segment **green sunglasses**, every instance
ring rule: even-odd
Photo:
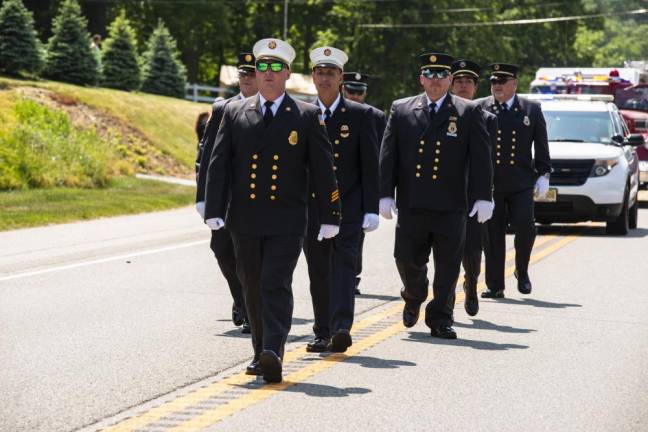
[[[276,73],[282,71],[286,65],[284,63],[278,62],[258,62],[257,61],[256,66],[257,71],[261,72],[265,72],[270,68],[271,71]]]
[[[429,79],[434,79],[432,78],[441,79],[448,77],[451,73],[447,70],[433,70],[427,69],[422,71],[422,75]]]

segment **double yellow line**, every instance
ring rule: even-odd
[[[382,322],[389,321],[393,323],[383,328],[378,327],[376,331],[358,340],[343,354],[332,354],[316,361],[310,361],[303,367],[294,372],[287,374],[282,382],[277,384],[265,385],[257,389],[242,392],[240,396],[202,412],[185,420],[176,421],[166,430],[178,432],[199,431],[224,419],[291,386],[303,382],[318,373],[332,367],[336,364],[356,355],[406,329],[400,318],[402,303],[397,303],[371,315],[355,324],[352,333],[356,335],[363,330]],[[167,403],[151,409],[142,414],[125,420],[102,431],[109,432],[123,432],[144,428],[148,425],[181,412],[233,389],[244,389],[246,385],[257,382],[257,379],[240,372],[231,376],[198,389]],[[539,261],[577,239],[576,235],[570,235],[548,245],[531,256],[530,265]],[[284,367],[309,355],[303,346],[287,352],[284,358]],[[557,238],[554,234],[538,238],[534,246],[536,250]],[[506,268],[505,277],[511,277],[516,269],[514,264]],[[514,260],[514,251],[506,254],[506,262]],[[456,303],[463,301],[464,295],[462,291],[457,294]],[[485,283],[481,281],[478,285],[479,292],[484,289]]]

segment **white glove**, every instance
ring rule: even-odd
[[[472,217],[477,213],[477,219],[479,223],[483,223],[489,220],[492,216],[494,208],[494,203],[491,201],[477,200],[474,205],[468,217]]]
[[[398,212],[394,199],[390,197],[381,198],[379,202],[379,213],[386,219],[392,219],[392,213],[397,216]]]
[[[198,212],[202,219],[204,219],[205,215],[205,202],[203,201],[199,202],[198,201],[195,205],[196,211]]]
[[[548,178],[544,176],[540,176],[537,180],[534,187],[534,193],[538,195],[540,197],[544,197],[547,193],[549,189],[549,180]]]
[[[379,216],[376,214],[367,213],[364,216],[362,227],[364,230],[364,232],[369,232],[373,231],[377,229],[379,225]]]
[[[205,222],[210,229],[216,231],[224,227],[225,225],[223,219],[219,218],[210,218],[205,221]]]
[[[322,224],[317,238],[318,241],[322,241],[324,239],[328,239],[332,238],[338,234],[339,232],[339,226],[336,225]]]

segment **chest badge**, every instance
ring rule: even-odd
[[[450,121],[448,126],[447,135],[449,136],[456,137],[457,135],[457,126],[455,121]]]
[[[340,128],[340,136],[343,138],[347,138],[349,135],[349,126],[347,125],[342,125]]]
[[[530,120],[528,116],[525,116],[523,120],[523,124],[526,126],[530,126]]]
[[[288,142],[289,144],[294,146],[295,145],[298,143],[298,135],[297,131],[292,130],[288,138]]]

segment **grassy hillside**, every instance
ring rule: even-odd
[[[143,172],[190,176],[193,169],[196,147],[194,125],[198,113],[211,110],[208,104],[200,104],[173,98],[134,92],[132,93],[108,89],[77,86],[49,81],[26,81],[0,77],[0,118],[12,121],[11,106],[18,98],[32,99],[54,108],[65,110],[81,127],[96,127],[101,130],[112,129],[120,133],[123,146],[137,142],[128,150],[140,156],[150,156],[153,161]],[[160,156],[161,161],[155,161],[156,154]],[[7,127],[0,124],[0,128]]]

